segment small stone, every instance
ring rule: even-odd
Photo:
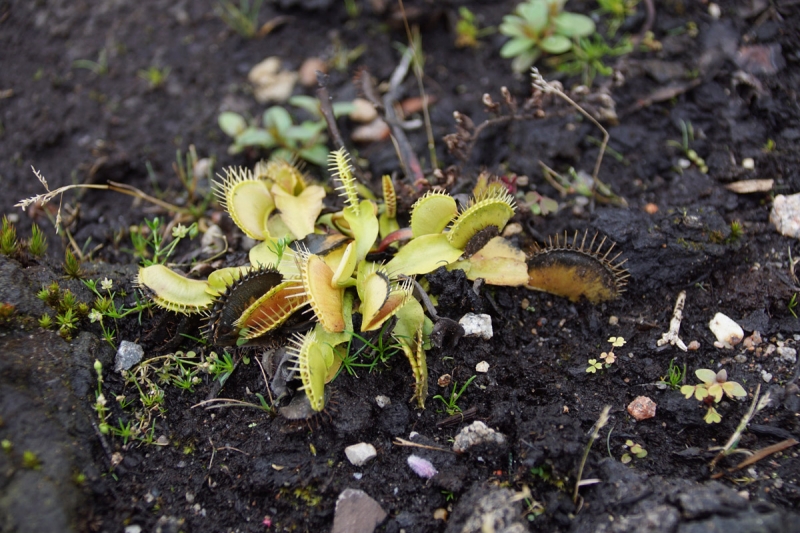
[[[731,349],[742,341],[744,337],[744,333],[741,327],[729,317],[721,313],[717,313],[709,323],[709,328],[718,340],[714,343],[716,347],[721,348]]]
[[[772,380],[773,375],[765,370],[762,370],[761,375],[762,380],[767,383],[768,383]]]
[[[464,328],[464,337],[479,337],[488,340],[492,338],[493,334],[491,316],[487,314],[481,314],[467,313],[459,320],[459,324]]]
[[[782,360],[789,363],[795,363],[797,359],[797,353],[796,349],[785,346],[780,346],[782,347],[778,347],[776,351],[780,358]]]
[[[769,219],[780,234],[795,238],[800,238],[800,193],[789,195],[790,196],[780,195],[775,196]]]
[[[753,170],[755,167],[755,163],[753,158],[744,158],[742,161],[742,167],[747,170]]]
[[[115,371],[128,370],[141,361],[145,350],[139,345],[133,342],[122,340],[118,349],[115,360]]]
[[[640,396],[636,398],[628,405],[627,410],[629,413],[635,420],[640,421],[655,417],[657,404],[651,399],[645,396]]]
[[[390,136],[390,130],[388,124],[380,118],[377,118],[370,123],[359,126],[352,131],[351,138],[355,143],[367,143],[384,140]]]
[[[448,513],[446,509],[442,508],[437,508],[434,512],[433,516],[434,520],[439,520],[446,521],[447,519]]]
[[[653,203],[649,203],[644,206],[644,211],[648,214],[652,215],[656,214],[659,210],[659,208],[657,204]]]
[[[699,349],[700,347],[700,342],[696,340],[692,340],[687,346],[688,351],[695,351]]]
[[[350,119],[359,123],[370,123],[378,117],[377,111],[372,103],[365,99],[361,98],[355,98],[352,102],[354,109],[349,115]]]
[[[739,354],[734,357],[734,361],[741,364],[747,362],[747,356],[743,354]]]
[[[315,57],[310,57],[305,60],[298,71],[299,79],[300,84],[306,87],[314,87],[317,83],[317,78],[316,74],[318,70],[323,73],[327,72],[327,66],[326,62],[319,58]]]
[[[711,18],[715,20],[719,19],[721,15],[721,9],[719,5],[715,3],[709,3],[708,8],[708,12]]]
[[[503,231],[502,236],[507,238],[522,233],[523,229],[521,224],[516,222],[507,224]]]
[[[619,324],[619,319],[617,316],[613,316],[613,315],[609,317],[608,324],[611,326],[615,326]]]
[[[375,448],[372,444],[362,442],[357,444],[352,445],[345,448],[345,453],[350,463],[356,466],[362,466],[377,456],[377,452]]]
[[[490,367],[489,363],[485,361],[482,361],[477,364],[475,368],[476,372],[483,373],[489,372],[488,371]]]
[[[481,421],[476,421],[461,430],[456,436],[454,440],[453,449],[456,453],[464,453],[472,447],[481,444],[494,444],[502,447],[506,442],[506,437],[502,434],[490,428]]]
[[[356,489],[347,488],[341,493],[337,499],[334,518],[331,533],[372,533],[379,524],[386,518],[387,514],[382,508],[380,504],[363,491]]]
[[[375,397],[376,405],[377,403],[378,407],[382,409],[391,404],[391,399],[388,397],[384,395],[380,395]]]
[[[440,387],[446,387],[450,385],[452,381],[452,376],[449,374],[443,374],[438,378],[437,383]]]
[[[266,59],[254,66],[248,74],[248,80],[254,85],[254,96],[259,103],[278,102],[278,103],[285,102],[291,95],[298,77],[296,72],[281,70],[281,59],[273,56]]]
[[[134,524],[134,525],[125,526],[124,533],[141,533],[142,529],[142,527]]]

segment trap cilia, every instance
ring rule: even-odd
[[[329,166],[346,206],[339,212],[322,214],[326,191],[308,180],[297,167],[285,161],[259,162],[254,169],[230,168],[216,185],[221,203],[238,227],[258,243],[249,252],[249,265],[217,269],[205,280],[190,279],[162,265],[142,267],[137,281],[159,307],[183,314],[201,313],[207,317],[206,335],[213,345],[246,346],[285,339],[290,331],[305,331],[292,335],[284,350],[287,372],[300,378],[304,395],[296,395],[292,402],[302,402],[308,415],[325,409],[327,383],[336,375],[353,337],[391,326],[391,333],[411,364],[415,385],[413,399],[423,408],[427,392],[426,347],[433,320],[440,320],[416,279],[439,268],[462,269],[470,280],[482,279],[490,285],[527,287],[576,300],[583,298],[595,303],[616,298],[624,289],[628,275],[607,241],[586,235],[560,236],[526,254],[500,235],[515,211],[515,203],[504,184],[480,178],[465,206],[444,191],[430,191],[413,204],[407,228],[398,226],[395,190],[389,176],[383,176],[383,201],[361,198],[346,151],[332,152]],[[362,317],[356,332],[353,319],[355,313]]]

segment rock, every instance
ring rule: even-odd
[[[331,533],[372,533],[379,524],[386,518],[387,514],[380,505],[364,491],[348,488],[338,496],[335,508],[335,513]]]
[[[362,98],[355,98],[352,102],[354,106],[353,110],[349,115],[350,119],[359,123],[370,123],[378,117],[377,111],[371,102]]]
[[[528,531],[528,526],[521,520],[520,504],[515,501],[515,492],[509,489],[477,484],[460,500],[453,514],[446,530],[447,533],[481,533],[487,531],[498,533],[523,533]]]
[[[328,71],[327,63],[321,59],[316,57],[310,57],[305,60],[298,71],[299,79],[300,84],[306,87],[314,87],[317,83],[317,70],[324,73]]]
[[[736,345],[742,341],[744,337],[744,333],[741,327],[729,317],[723,314],[718,312],[709,323],[709,328],[718,340],[714,343],[717,348],[722,348],[731,349]]]
[[[640,421],[655,417],[656,413],[656,403],[648,397],[644,396],[639,396],[632,401],[627,407],[628,412],[635,420]]]
[[[480,421],[476,421],[461,430],[454,439],[453,450],[457,453],[463,453],[475,446],[481,444],[488,444],[505,445],[506,439],[504,435],[490,428],[484,423]]]
[[[464,337],[479,337],[488,340],[492,338],[493,334],[491,316],[487,314],[481,314],[467,313],[459,320],[459,324],[464,328]]]
[[[779,346],[777,349],[777,353],[782,361],[790,363],[795,363],[797,359],[797,353],[796,349],[784,346]]]
[[[391,399],[387,396],[383,395],[379,395],[375,397],[376,405],[377,403],[378,407],[382,409],[391,404]]]
[[[115,371],[128,370],[141,361],[145,350],[139,345],[132,342],[123,340],[120,345],[116,354],[115,363]]]
[[[377,118],[369,123],[356,127],[351,134],[351,139],[357,143],[368,143],[383,140],[389,137],[390,133],[390,129],[387,123],[379,118]]]
[[[489,363],[485,361],[478,362],[475,368],[476,372],[483,373],[487,373],[490,367]]]
[[[694,487],[683,492],[677,496],[677,504],[681,508],[683,517],[687,519],[693,519],[706,517],[715,514],[731,515],[748,507],[748,502],[737,494],[734,490],[725,486],[718,482],[712,481],[706,485]]]
[[[783,235],[795,238],[800,238],[800,193],[787,196],[778,194],[773,201],[773,206],[769,218],[770,222],[774,225],[778,232]]]
[[[345,453],[350,463],[356,466],[362,466],[377,456],[377,452],[375,448],[372,444],[362,442],[357,444],[352,445],[345,448]]]
[[[291,95],[298,78],[298,73],[281,69],[281,60],[277,57],[269,57],[252,68],[248,75],[248,79],[254,86],[254,96],[259,103],[278,102],[278,103],[285,102]]]

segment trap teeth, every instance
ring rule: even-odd
[[[593,304],[617,298],[624,290],[629,274],[623,266],[625,261],[617,261],[621,254],[619,253],[610,258],[615,242],[606,248],[607,237],[603,236],[597,245],[598,233],[595,234],[587,245],[588,231],[580,238],[577,230],[570,241],[566,233],[549,238],[547,246],[541,247],[537,245],[527,259],[529,280],[527,284],[528,288],[568,298],[572,301],[576,301],[583,297]]]

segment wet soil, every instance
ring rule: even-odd
[[[286,68],[297,69],[308,56],[332,57],[334,37],[351,49],[364,44],[367,50],[343,71],[332,71],[328,88],[337,101],[358,96],[350,78],[361,65],[380,81],[389,79],[399,59],[395,44],[407,41],[390,5],[384,13],[363,2],[361,14],[352,20],[338,1],[280,1],[263,6],[260,22],[284,15],[288,21],[261,39],[245,40],[223,24],[210,1],[0,2],[0,212],[16,216],[19,236],[28,237],[32,220],[45,227],[50,246],[47,258],[0,257],[0,302],[14,305],[14,316],[3,318],[0,384],[0,531],[327,531],[332,526],[337,496],[347,487],[365,490],[389,515],[378,531],[471,531],[467,515],[500,486],[528,495],[512,503],[519,531],[791,531],[800,496],[798,451],[791,447],[728,474],[745,455],[735,454],[720,461],[721,478],[711,482],[709,462],[734,431],[758,389],[771,395],[770,404],[755,416],[737,448],[752,452],[800,436],[796,348],[800,336],[792,258],[800,255],[796,240],[779,235],[768,219],[773,196],[800,191],[798,84],[800,9],[795,2],[721,2],[718,20],[702,2],[659,2],[652,30],[662,49],[636,52],[617,61],[615,79],[597,78],[615,103],[617,121],[606,121],[615,157],[607,153],[599,176],[628,206],[584,202],[576,193],[563,196],[544,179],[539,161],[564,174],[569,167],[592,172],[600,133],[579,115],[553,102],[549,118],[487,127],[465,162],[447,153],[441,138],[455,131],[454,110],[480,122],[487,118],[480,96],[507,88],[521,100],[531,95],[529,80],[512,75],[507,61],[497,55],[504,38],[490,35],[477,50],[453,46],[457,6],[465,5],[496,27],[516,2],[406,2],[408,13],[421,26],[427,92],[435,98],[431,118],[440,166],[458,165],[453,191],[468,192],[480,168],[529,177],[519,192],[535,191],[560,202],[559,212],[538,218],[522,207],[516,217],[523,246],[555,234],[589,231],[607,235],[628,260],[629,284],[622,298],[596,306],[522,289],[481,287],[444,271],[428,278],[441,315],[458,320],[466,311],[490,314],[495,335],[489,340],[468,338],[428,353],[430,396],[424,411],[408,403],[414,380],[403,356],[335,379],[327,412],[309,421],[291,421],[254,409],[203,409],[195,404],[212,396],[258,403],[255,393],[267,395],[258,350],[236,351],[237,368],[222,387],[207,378],[188,393],[168,386],[151,446],[99,433],[95,411],[95,359],[105,365],[105,397],[138,397],[113,369],[114,351],[87,320],[71,342],[36,326],[48,306],[34,295],[53,279],[88,303],[92,298],[80,282],[66,279],[61,265],[66,240],[52,231],[53,209],[18,210],[13,203],[43,191],[30,166],[42,171],[51,189],[74,183],[122,182],[176,203],[187,199],[171,168],[176,152],[194,144],[200,156],[215,155],[217,167],[255,163],[260,154],[230,155],[216,116],[225,109],[260,116],[246,77],[251,67],[268,56],[280,56]],[[78,191],[64,196],[65,222],[77,244],[92,257],[83,274],[93,279],[109,278],[134,301],[135,260],[130,252],[129,228],[165,211],[118,193]],[[697,368],[723,369],[749,393],[747,399],[719,403],[721,423],[705,424],[703,404],[660,384],[671,363],[688,369],[687,384]],[[197,347],[177,334],[197,330],[169,313],[157,312],[118,323],[119,338],[142,343],[147,358]],[[446,449],[459,430],[476,419],[507,436],[505,445],[483,445],[462,455],[398,445],[398,437]],[[748,337],[758,331],[762,342],[717,349],[707,323],[719,311],[739,322]],[[358,146],[358,155],[373,176],[400,171],[390,140]],[[678,292],[687,291],[680,336],[700,346],[688,352],[656,343],[669,326]],[[611,418],[590,451],[582,478],[599,480],[582,488],[579,506],[570,497],[591,429],[606,404]],[[459,403],[466,419],[450,421],[436,395],[449,396],[452,388],[437,385],[444,373],[460,384],[477,375]],[[245,247],[231,222],[213,205],[205,216],[221,224],[232,244],[227,263],[243,263]],[[692,147],[709,165],[706,175],[669,141],[681,141],[681,121],[694,127]],[[360,441],[374,445],[378,457],[361,468],[348,463],[343,448]],[[624,337],[615,364],[589,374],[587,362],[610,350],[609,337]],[[737,195],[724,185],[746,179],[775,179],[767,192]],[[625,408],[640,395],[657,403],[656,417],[636,422]],[[431,461],[440,473],[428,481],[416,476],[406,463],[412,452]],[[138,74],[152,66],[171,69],[163,85],[154,89]],[[429,168],[424,129],[408,131],[411,147]],[[621,464],[627,440],[642,445],[648,456]],[[636,33],[646,21],[642,5],[622,29]],[[99,60],[106,55],[106,71],[75,68],[75,60]],[[407,79],[401,97],[417,97],[416,81]],[[113,402],[112,419],[130,420],[131,414]],[[595,3],[570,2],[569,9],[589,13]],[[327,171],[309,166],[310,175],[327,181]],[[734,220],[742,223],[742,236],[730,235]],[[542,69],[571,87],[578,82]],[[436,509],[448,510],[450,521],[435,518]],[[342,120],[346,138],[354,125]],[[378,395],[392,402],[379,408]],[[474,370],[484,360],[489,372]]]

